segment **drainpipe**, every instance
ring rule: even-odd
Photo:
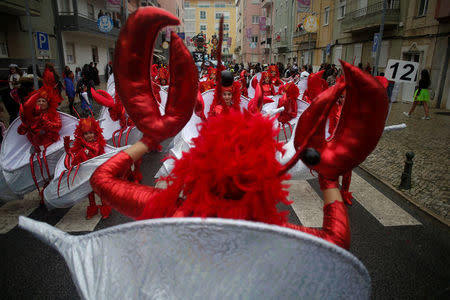
[[[29,3],[28,0],[25,0],[26,14],[28,31],[28,35],[30,44],[30,46],[32,61],[33,74],[34,80],[33,78],[34,84],[34,88],[36,91],[39,87],[38,88],[38,83],[36,71],[36,57],[33,43],[32,32],[30,17]]]
[[[62,42],[61,26],[58,11],[58,7],[57,0],[52,0],[52,4],[54,19],[55,24],[54,29],[55,34],[57,43],[58,55],[58,62],[60,66],[60,73],[62,73],[64,69],[65,63],[64,54],[64,50]]]
[[[374,71],[373,75],[376,76],[378,75],[378,68],[379,60],[382,44],[382,40],[383,36],[385,19],[387,4],[387,0],[383,0],[383,4],[382,17],[380,27],[379,43],[377,49],[376,53],[376,57],[374,69],[373,71]]]
[[[437,102],[436,107],[439,108],[441,107],[441,103],[443,95],[443,91],[445,86],[445,81],[446,83],[448,69],[450,53],[450,38],[448,38],[447,54],[445,60],[443,67],[443,72],[439,89]]]

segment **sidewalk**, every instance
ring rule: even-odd
[[[411,104],[399,103],[393,103],[387,125],[406,123],[408,128],[384,133],[373,153],[362,163],[361,167],[386,183],[396,190],[402,192],[410,201],[439,218],[448,225],[450,224],[450,115],[437,114],[442,113],[450,114],[450,112],[442,109],[430,109],[431,120],[422,120],[424,113],[422,106],[418,106],[410,119],[403,115],[403,111],[409,111]],[[398,189],[405,162],[405,155],[407,151],[412,151],[416,154],[413,159],[412,178],[412,188],[407,191]]]

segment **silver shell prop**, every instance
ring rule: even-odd
[[[81,236],[72,236],[44,223],[39,222],[20,216],[19,225],[61,253],[69,267],[73,279],[82,299],[369,299],[371,291],[371,281],[367,270],[355,256],[341,248],[311,235],[277,226],[238,220],[187,218],[156,219],[123,224]]]

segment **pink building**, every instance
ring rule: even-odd
[[[174,31],[180,33],[180,32],[184,32],[183,15],[184,5],[184,0],[158,0],[160,7],[170,12],[179,18],[180,22],[181,22],[180,26],[170,28]]]
[[[236,5],[238,9],[238,13],[237,44],[240,45],[239,52],[239,61],[246,63],[254,63],[259,62],[265,64],[269,64],[272,62],[271,57],[272,26],[272,0],[237,0]]]

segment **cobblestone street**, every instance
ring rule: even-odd
[[[387,125],[407,123],[406,129],[384,133],[377,147],[361,166],[374,175],[398,190],[405,162],[405,153],[412,150],[415,154],[412,175],[412,188],[403,192],[412,202],[438,216],[446,223],[450,225],[450,171],[450,116],[438,113],[450,113],[441,109],[431,109],[431,120],[422,120],[424,113],[422,106],[418,106],[410,119],[403,115],[403,111],[409,111],[411,104],[401,103],[393,103]]]

